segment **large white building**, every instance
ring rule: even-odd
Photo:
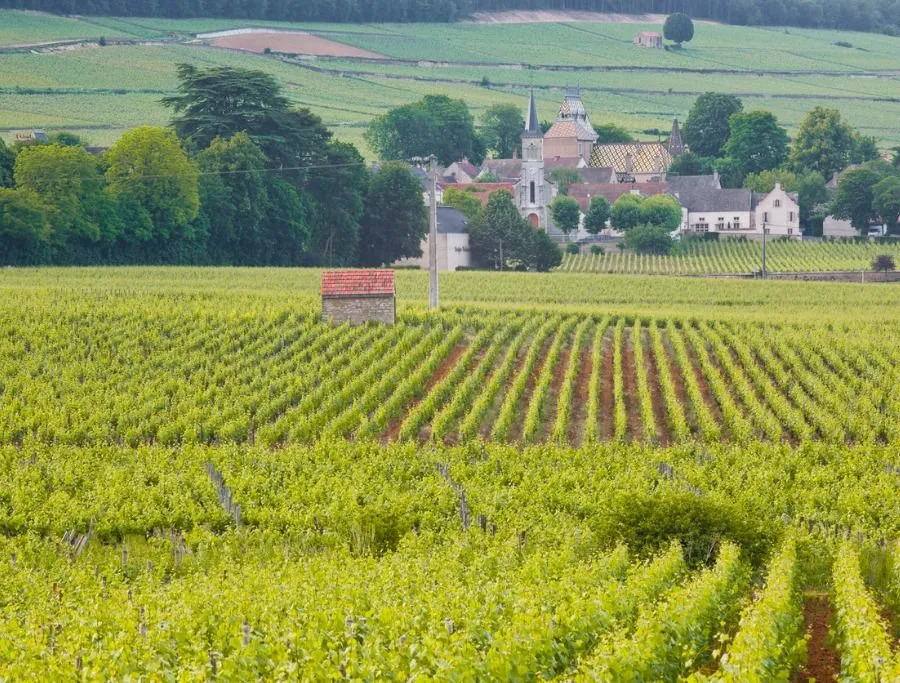
[[[464,215],[454,208],[439,206],[437,210],[437,263],[438,271],[454,271],[461,267],[466,268],[471,266],[471,261],[468,228],[468,223]],[[430,269],[430,234],[421,242],[422,256],[413,258],[408,258],[395,262],[394,266],[405,267],[412,267],[417,266],[424,269]]]

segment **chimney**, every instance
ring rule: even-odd
[[[513,151],[513,159],[516,160],[518,159],[518,147],[515,147]]]
[[[633,156],[631,153],[627,153],[625,161],[626,165],[625,167],[625,171],[630,174],[633,170]]]

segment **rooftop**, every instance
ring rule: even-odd
[[[375,295],[393,295],[395,291],[394,270],[368,269],[370,270],[350,270],[328,271],[323,272],[321,290],[323,296],[338,297],[370,296]]]

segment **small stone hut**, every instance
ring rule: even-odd
[[[396,319],[396,303],[394,270],[373,270],[351,270],[327,271],[323,273],[321,290],[323,319],[338,323],[349,322],[354,325],[372,321],[393,325]]]

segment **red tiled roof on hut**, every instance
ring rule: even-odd
[[[322,295],[328,297],[353,296],[370,296],[393,295],[395,291],[394,270],[371,269],[369,270],[350,270],[328,271],[323,272],[321,290]]]

